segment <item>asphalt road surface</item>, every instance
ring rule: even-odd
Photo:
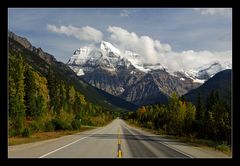
[[[200,147],[178,142],[177,140],[167,139],[165,137],[152,134],[130,126],[120,119],[116,119],[106,126],[72,135],[64,136],[59,138],[27,144],[8,146],[8,157],[11,158],[197,158],[227,158],[231,157],[220,152]]]

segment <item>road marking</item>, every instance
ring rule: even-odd
[[[120,126],[118,129],[118,144],[121,144],[120,133]]]
[[[120,150],[118,150],[118,158],[122,158],[122,151]]]
[[[127,125],[125,125],[125,127],[132,135],[136,136],[136,134],[135,134],[131,131]]]
[[[89,137],[97,133],[98,133],[103,130],[107,128],[106,127],[96,132],[92,133],[92,134],[85,137],[79,139],[66,145],[59,148],[50,152],[39,157],[40,158],[46,157],[47,156],[62,149],[71,145],[79,141]]]
[[[163,142],[158,142],[170,148],[171,149],[175,150],[176,151],[189,157],[190,158],[195,158],[189,154],[187,154],[187,153],[182,151],[182,150],[177,149]],[[126,127],[125,125],[125,127],[128,131],[134,135],[135,134],[131,131],[130,130],[127,125]],[[147,136],[146,134],[145,136]],[[131,126],[131,128],[132,128],[132,127]],[[133,129],[134,129],[134,128],[133,127]]]
[[[117,156],[118,158],[122,158],[122,154],[121,145],[120,132],[120,126],[118,129],[118,147]]]
[[[54,139],[45,140],[37,142],[34,142],[26,144],[14,145],[8,146],[8,152],[17,151],[23,150],[39,146],[46,143],[53,142],[61,138],[52,138]],[[64,138],[72,136],[73,135],[65,135],[67,136],[62,136],[61,139]],[[16,149],[9,149],[10,147],[14,148]],[[21,147],[24,146],[26,147]],[[21,148],[18,148],[19,147]]]
[[[174,150],[187,156],[190,158],[194,158],[194,157],[190,155],[185,152],[182,151],[182,150],[175,148],[171,146],[166,143],[162,142],[158,142],[162,144],[163,144],[168,147]]]

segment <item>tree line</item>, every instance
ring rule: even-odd
[[[87,101],[82,93],[75,89],[73,85],[67,83],[57,76],[50,66],[46,76],[44,76],[33,68],[29,64],[25,62],[21,54],[9,53],[9,68],[8,72],[9,76],[8,82],[9,106],[8,110],[9,120],[9,136],[29,136],[32,132],[62,130],[75,130],[80,129],[81,125],[102,125],[110,121],[115,116],[114,112],[107,111],[100,106],[95,105]]]
[[[166,105],[160,104],[149,105],[140,107],[135,113],[128,113],[124,118],[132,121],[139,124],[144,127],[160,131],[160,133],[173,135],[178,136],[190,136],[194,138],[200,138],[213,140],[220,143],[231,144],[231,106],[224,101],[220,99],[218,91],[211,91],[211,92],[207,99],[206,103],[204,103],[200,94],[199,93],[196,106],[191,103],[186,101],[174,93],[171,97]]]

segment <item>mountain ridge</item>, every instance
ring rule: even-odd
[[[219,93],[220,98],[226,101],[227,101],[228,104],[231,105],[231,78],[232,70],[230,69],[226,69],[216,74],[207,81],[202,85],[199,87],[188,92],[187,94],[183,95],[183,96],[187,101],[191,101],[192,103],[196,104],[197,100],[198,93],[200,94],[203,99],[204,102],[206,102],[207,98],[207,96],[209,96],[212,90],[218,91]]]
[[[69,66],[61,62],[58,62],[54,57],[54,56],[44,52],[42,49],[38,48],[39,52],[33,50],[37,47],[32,46],[30,42],[25,38],[23,38],[9,31],[9,51],[19,53],[21,53],[27,62],[28,63],[45,76],[46,76],[49,69],[50,68],[52,68],[57,75],[62,78],[67,82],[75,85],[77,89],[81,91],[90,102],[100,105],[103,104],[104,107],[109,107],[107,108],[114,109],[119,108],[119,110],[132,111],[136,110],[138,108],[134,104],[124,101],[120,99],[118,103],[114,102],[114,104],[111,102],[111,98],[114,101],[118,98],[112,95],[106,95],[104,91],[100,90],[96,90],[96,88],[90,85],[83,80],[76,76],[76,75]]]

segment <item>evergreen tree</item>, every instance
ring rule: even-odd
[[[206,133],[208,137],[209,138],[216,141],[225,141],[229,143],[230,143],[231,127],[230,122],[231,124],[230,114],[231,116],[230,109],[226,103],[227,102],[222,101],[219,97],[218,91],[212,91],[210,95],[207,100],[207,106],[206,104],[207,109],[206,120]]]
[[[196,108],[192,103],[188,102],[185,104],[187,104],[186,109],[187,107],[186,112],[185,118],[184,121],[184,130],[185,134],[190,135],[188,134],[192,134],[193,130],[193,123],[195,119],[196,113]]]
[[[59,115],[60,113],[61,106],[60,99],[60,88],[59,81],[55,75],[54,75],[52,70],[50,67],[47,75],[47,79],[49,91],[50,100],[51,110]]]
[[[73,106],[74,113],[76,114],[81,111],[81,104],[80,95],[77,93],[75,93],[75,100]]]
[[[50,104],[50,109],[53,110],[55,105],[56,105],[55,94],[56,89],[55,84],[56,80],[55,82],[55,77],[51,68],[49,66],[49,69],[47,75],[47,85],[49,90]]]
[[[50,131],[61,129],[68,130],[79,129],[82,123],[89,125],[101,125],[110,120],[113,115],[106,110],[99,106],[93,104],[86,100],[84,95],[83,95],[73,86],[62,80],[61,75],[54,70],[49,66],[46,76],[43,76],[40,71],[29,64],[25,62],[21,55],[10,54],[9,55],[9,129],[9,136],[17,135],[28,136],[30,132],[35,132],[43,130]]]
[[[218,100],[212,107],[211,112],[213,113],[215,121],[214,128],[214,132],[213,130],[214,135],[212,135],[213,138],[218,141],[224,140],[228,142],[230,142],[231,129],[230,120],[230,113],[229,115],[230,110],[228,109],[227,105],[224,101],[220,100]]]
[[[73,111],[73,108],[75,100],[75,95],[76,97],[75,92],[75,88],[72,86],[70,86],[68,90],[68,100],[70,111]]]
[[[67,102],[66,99],[67,101],[66,96],[66,91],[65,86],[63,81],[61,81],[60,88],[60,107],[65,111],[67,111]]]
[[[219,101],[219,95],[218,91],[212,90],[210,94],[207,98],[206,108],[207,110],[211,110],[212,106],[218,101]]]
[[[40,75],[40,73],[35,72],[34,74],[37,87],[37,97],[40,99],[35,99],[41,101],[41,107],[41,111],[40,115],[45,115],[43,114],[47,113],[49,102],[49,91],[47,85],[47,80],[44,76]]]
[[[33,117],[34,117],[34,112],[38,111],[37,110],[36,101],[37,94],[35,93],[37,93],[36,84],[34,79],[33,72],[28,65],[26,65],[25,78],[25,99],[26,111],[26,115],[28,118]]]
[[[179,112],[179,98],[177,94],[175,93],[173,93],[170,99],[168,106],[168,114],[166,114],[168,123],[166,125],[167,132],[170,134],[176,135],[177,133],[181,133],[182,125],[181,127],[183,121],[183,111]],[[182,117],[178,117],[178,116],[182,116]]]
[[[206,109],[203,103],[202,98],[200,93],[198,93],[197,100],[196,113],[195,128],[196,131],[200,137],[204,136],[205,132],[204,129],[205,131],[205,125],[206,121],[205,119]]]
[[[36,119],[41,117],[43,113],[44,113],[46,108],[45,107],[44,99],[42,95],[40,95],[36,97],[36,108],[37,108],[35,112],[35,115],[34,115]]]
[[[13,135],[17,135],[21,134],[24,125],[25,113],[26,108],[25,105],[24,98],[25,94],[24,89],[24,77],[25,65],[21,55],[10,55],[9,62],[9,110],[10,130],[13,130],[9,132],[14,134]]]

